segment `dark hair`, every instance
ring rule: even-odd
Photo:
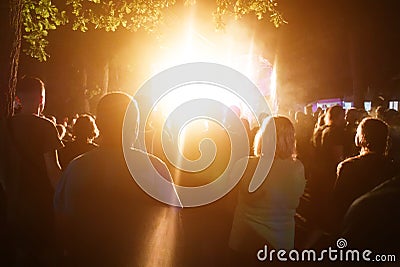
[[[307,118],[304,112],[301,111],[297,111],[295,114],[295,122],[298,123],[304,123],[304,120]]]
[[[92,140],[98,136],[99,134],[99,130],[98,130],[94,119],[90,116],[85,114],[86,115],[80,115],[76,120],[72,128],[72,134],[74,139],[87,140]]]
[[[127,94],[122,92],[115,92],[104,95],[100,100],[97,107],[97,111],[96,122],[103,140],[107,138],[107,142],[117,143],[121,143],[122,139],[122,130],[124,122],[125,115],[129,116],[129,122],[133,132],[138,130],[136,128],[138,123],[139,117],[139,112],[137,102],[131,97]],[[129,112],[128,114],[127,109]]]
[[[342,119],[344,120],[344,114],[345,116],[344,109],[340,106],[336,105],[329,108],[328,109],[325,116],[325,124],[328,125],[332,125]]]
[[[362,120],[357,129],[356,139],[357,141],[357,145],[366,148],[372,152],[382,153],[386,153],[387,148],[388,144],[388,138],[389,130],[388,126],[385,122],[380,119],[374,118],[366,118]]]
[[[44,90],[44,84],[39,78],[27,76],[23,76],[17,83],[17,94],[22,95],[41,95],[43,90]]]

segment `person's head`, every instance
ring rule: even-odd
[[[308,104],[304,109],[304,113],[309,116],[313,116],[313,106],[310,104]]]
[[[301,111],[297,111],[295,114],[295,122],[298,124],[302,124],[304,123],[306,119],[306,115],[302,112]]]
[[[349,125],[354,125],[356,124],[359,117],[359,113],[357,109],[355,108],[351,108],[346,111],[345,119],[346,121]]]
[[[131,97],[128,94],[120,92],[115,92],[104,95],[100,100],[97,106],[97,112],[96,121],[100,134],[101,140],[103,144],[109,144],[115,146],[122,146],[122,136],[125,116],[128,116],[127,124],[126,127],[129,127],[128,131],[132,133],[132,139],[137,136],[139,121],[139,112],[137,102]],[[129,112],[127,112],[128,106],[129,108]]]
[[[344,120],[345,114],[344,109],[340,106],[333,106],[329,108],[328,109],[325,116],[325,123],[326,125],[337,126],[343,126],[345,123],[345,118]]]
[[[317,107],[316,111],[314,113],[314,117],[317,118],[323,114],[324,112],[324,111],[321,107]]]
[[[291,158],[295,153],[295,129],[291,121],[287,117],[283,116],[276,116],[271,119],[273,120],[268,119],[264,120],[260,129],[256,135],[255,140],[255,155],[260,156],[261,150],[261,143],[267,144],[268,143],[267,139],[272,138],[267,134],[271,134],[268,130],[274,123],[276,136],[275,157],[283,159]]]
[[[90,142],[99,135],[99,131],[97,128],[95,121],[92,116],[86,115],[80,115],[76,120],[72,128],[72,137],[76,140],[87,142]]]
[[[22,106],[21,113],[31,113],[38,115],[43,112],[45,104],[45,89],[44,84],[39,78],[29,77],[25,76],[17,82],[17,91],[16,93],[21,102]]]
[[[382,120],[384,119],[385,109],[383,106],[378,106],[376,109],[376,118],[382,119]]]
[[[356,145],[361,148],[363,152],[369,152],[382,153],[382,154],[386,153],[388,144],[389,129],[387,124],[383,121],[379,119],[375,118],[366,118],[361,121],[358,127],[355,139]]]
[[[383,120],[390,126],[392,126],[396,123],[399,116],[399,112],[394,109],[388,109],[384,111],[384,116]]]

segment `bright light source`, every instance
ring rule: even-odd
[[[273,114],[277,114],[278,108],[277,93],[276,88],[277,90],[277,77],[276,68],[276,64],[274,64],[272,71],[270,83],[270,103]]]
[[[399,101],[389,101],[389,109],[393,109],[397,111],[398,111],[399,107]]]
[[[167,94],[161,99],[160,99],[155,108],[155,110],[159,110],[161,114],[167,116],[175,109],[179,106],[191,100],[198,99],[210,99],[215,100],[220,102],[224,105],[228,107],[236,106],[240,108],[243,113],[247,114],[251,113],[251,112],[242,99],[237,96],[233,93],[227,90],[215,85],[207,84],[188,84],[181,87],[175,89],[171,91]]]
[[[196,29],[193,22],[190,20],[185,23],[186,27],[179,36],[165,41],[161,47],[162,52],[155,57],[152,61],[152,66],[153,74],[174,66],[191,62],[209,62],[222,64],[230,67],[242,73],[255,83],[257,82],[260,65],[259,58],[259,52],[255,43],[254,34],[248,38],[248,33],[244,34],[242,29],[231,29],[230,33],[209,34],[205,36]]]
[[[365,101],[364,104],[364,109],[369,112],[370,110],[371,112],[372,106],[372,102],[370,101]]]
[[[348,109],[352,108],[353,104],[352,102],[347,102],[343,101],[343,108],[347,110]]]

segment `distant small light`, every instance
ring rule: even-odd
[[[370,101],[365,101],[364,104],[364,109],[369,112],[370,110],[371,112],[372,106],[372,102]]]

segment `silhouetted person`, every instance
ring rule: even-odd
[[[296,112],[295,119],[295,124],[294,124],[296,131],[296,144],[297,156],[305,166],[305,171],[307,180],[310,176],[310,166],[312,163],[312,158],[313,148],[311,142],[313,131],[314,126],[313,119],[312,115],[306,115],[302,112]]]
[[[396,262],[400,255],[399,251],[400,229],[400,180],[398,176],[387,181],[355,200],[349,209],[345,217],[341,233],[341,236],[346,239],[349,245],[353,248],[357,248],[361,251],[368,249],[372,251],[371,258],[374,259],[372,255],[396,255]],[[396,266],[396,263],[392,262],[384,262],[382,266]],[[375,260],[374,266],[379,266]]]
[[[335,174],[337,164],[343,159],[344,155],[344,141],[343,141],[345,121],[345,114],[343,108],[339,106],[334,106],[329,108],[326,114],[325,119],[325,124],[327,127],[323,130],[322,134],[321,143],[322,153],[321,155],[324,161],[325,166],[327,169],[326,171],[330,173],[331,170],[333,170],[333,174]]]
[[[338,163],[343,160],[344,146],[344,128],[345,124],[343,107],[338,106],[333,106],[328,109],[324,118],[325,124],[318,132],[320,134],[320,140],[316,138],[314,139],[321,142],[315,144],[317,145],[312,176],[312,178],[309,183],[311,207],[310,221],[313,226],[313,232],[310,236],[309,244],[315,243],[330,226],[330,221],[329,216],[331,213],[329,206],[332,196],[333,189],[336,179],[336,168]]]
[[[271,118],[272,122],[266,119],[258,132],[255,140],[256,148],[256,157],[249,157],[249,162],[239,185],[239,196],[236,208],[230,238],[229,245],[232,250],[231,264],[238,266],[249,266],[257,262],[257,251],[267,245],[269,249],[282,249],[289,250],[294,248],[294,239],[295,225],[294,216],[306,183],[303,164],[294,157],[295,151],[295,130],[288,117],[279,116]],[[269,159],[261,153],[261,141],[267,146],[271,132],[267,131],[275,123],[276,135],[276,150],[271,168],[261,186],[254,192],[248,193],[249,184],[253,177],[257,164],[268,164]]]
[[[43,82],[37,78],[25,77],[18,82],[17,91],[22,107],[19,113],[11,118],[7,123],[6,136],[8,145],[6,154],[6,174],[4,178],[4,182],[7,199],[7,218],[12,240],[14,242],[17,266],[51,266],[55,264],[55,245],[53,202],[54,190],[61,173],[58,163],[56,150],[63,146],[58,137],[58,133],[53,122],[39,116],[44,109],[45,101],[45,90]]]
[[[386,180],[394,176],[395,172],[394,164],[386,157],[389,130],[387,124],[379,119],[369,118],[365,118],[360,124],[357,129],[356,142],[357,146],[361,148],[360,155],[346,159],[338,165],[337,172],[337,180],[334,188],[332,206],[335,217],[333,221],[333,227],[337,229],[340,225],[344,215],[354,200],[371,190]]]
[[[59,150],[59,159],[62,169],[65,169],[72,160],[78,156],[98,147],[93,141],[99,134],[95,121],[91,116],[87,115],[82,115],[77,118],[72,128],[72,135],[73,141],[66,143],[65,147]]]
[[[60,226],[64,234],[64,245],[68,254],[71,266],[177,266],[176,254],[182,250],[175,247],[181,244],[179,237],[180,231],[178,218],[175,209],[156,200],[143,191],[135,181],[128,169],[127,162],[146,179],[146,183],[154,185],[157,180],[157,171],[166,179],[171,180],[169,172],[164,163],[155,157],[130,147],[135,141],[139,123],[139,111],[135,100],[123,93],[112,93],[102,97],[97,107],[97,117],[96,121],[100,132],[100,139],[99,148],[86,153],[72,161],[64,172],[56,192],[55,203],[56,210],[62,219]],[[125,114],[129,117],[124,127],[128,127],[124,140],[122,136]],[[159,188],[167,194],[174,192],[171,188]],[[149,159],[154,167],[148,168],[146,164]],[[128,105],[132,105],[127,112]]]
[[[344,158],[346,158],[354,156],[358,154],[359,150],[359,149],[355,144],[354,140],[355,140],[356,133],[358,124],[360,120],[360,114],[358,110],[354,108],[353,108],[346,110],[346,117],[345,115],[346,124],[344,134]]]
[[[386,111],[384,117],[385,122],[389,125],[389,137],[390,135],[389,142],[388,157],[392,160],[393,160],[396,165],[396,166],[400,171],[400,115],[398,111],[391,109],[387,110]]]
[[[322,134],[323,130],[326,128],[325,121],[325,114],[321,114],[318,118],[316,124],[315,124],[312,137],[311,142],[313,146],[316,151],[315,153],[318,153],[321,148],[321,144]]]
[[[310,169],[310,175],[309,179],[315,179],[312,177],[317,177],[319,176],[321,171],[321,167],[319,164],[315,164],[316,160],[320,160],[321,150],[321,142],[323,130],[327,127],[325,124],[325,114],[321,114],[318,118],[316,123],[315,124],[310,142],[311,142],[312,148],[310,158],[311,156],[311,163],[309,167]],[[308,186],[312,185],[312,181],[308,185]]]

